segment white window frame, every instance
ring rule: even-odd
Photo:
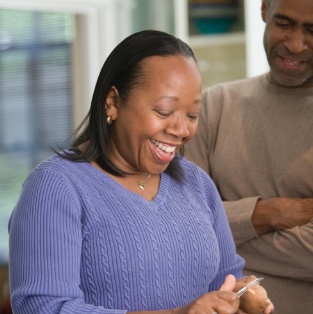
[[[132,0],[26,0],[0,0],[0,9],[10,9],[35,11],[56,12],[70,13],[75,15],[75,40],[73,46],[73,55],[72,59],[73,63],[73,125],[75,129],[85,116],[89,109],[93,91],[99,73],[104,61],[115,46],[123,39],[131,33],[131,14],[134,4]]]
[[[270,69],[268,63],[263,44],[263,36],[265,25],[261,17],[261,1],[244,0],[245,10],[246,47],[247,69],[247,76],[252,77],[266,72]]]

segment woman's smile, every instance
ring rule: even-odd
[[[151,146],[153,154],[158,161],[162,163],[169,163],[173,159],[175,155],[175,151],[177,147],[177,146],[162,143],[153,139],[152,139],[149,141],[153,144]]]

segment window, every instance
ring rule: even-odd
[[[31,170],[41,161],[52,154],[51,147],[67,144],[63,141],[70,135],[73,129],[72,122],[72,100],[71,45],[74,35],[73,18],[72,14],[6,10],[0,10],[0,262],[6,262],[8,255],[8,237],[7,226],[9,217],[20,193],[23,182]]]

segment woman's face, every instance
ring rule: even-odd
[[[174,157],[175,151],[193,137],[197,129],[199,112],[201,103],[201,77],[196,62],[191,58],[186,58],[182,56],[168,56],[164,57],[155,56],[144,59],[143,66],[145,75],[140,84],[130,91],[128,99],[123,105],[117,91],[114,87],[109,94],[106,101],[106,115],[112,117],[112,135],[111,160],[121,169],[130,173],[146,173],[157,174],[163,172]]]

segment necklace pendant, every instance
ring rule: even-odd
[[[144,184],[151,176],[151,174],[150,174],[147,176],[148,177],[138,182],[139,189],[140,187],[143,191],[145,189],[145,185]]]

